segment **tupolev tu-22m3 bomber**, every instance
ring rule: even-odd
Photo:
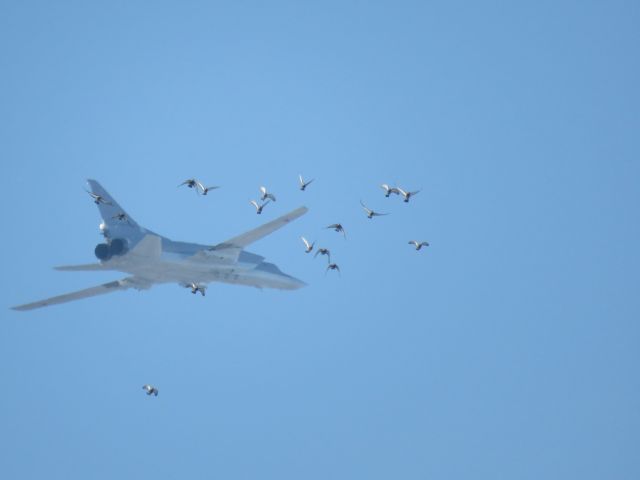
[[[132,288],[139,290],[147,289],[156,284],[175,283],[188,288],[195,294],[199,292],[204,296],[207,283],[219,282],[265,288],[292,290],[305,286],[304,282],[282,272],[273,264],[264,261],[264,257],[243,250],[250,244],[268,235],[307,212],[307,207],[299,207],[291,212],[252,230],[212,246],[170,240],[137,224],[96,180],[88,180],[91,195],[98,207],[102,220],[100,229],[106,241],[95,246],[95,253],[99,263],[54,267],[63,271],[120,271],[129,274],[125,278],[89,288],[13,307],[16,310],[24,311]]]

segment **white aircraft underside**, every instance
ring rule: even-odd
[[[246,246],[266,236],[307,212],[307,207],[301,207],[255,229],[213,246],[173,241],[141,227],[131,219],[98,182],[88,180],[92,193],[99,195],[103,201],[96,202],[102,216],[101,230],[107,242],[96,247],[96,256],[100,259],[100,263],[57,267],[56,269],[66,271],[103,271],[112,270],[124,272],[131,276],[94,287],[14,307],[13,309],[23,311],[132,288],[140,290],[149,288],[156,284],[173,283],[192,288],[193,294],[197,286],[204,295],[204,289],[208,283],[219,282],[265,288],[291,290],[306,286],[304,282],[281,272],[275,265],[265,262],[263,257],[243,250]]]

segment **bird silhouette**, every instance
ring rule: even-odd
[[[406,203],[408,203],[410,198],[415,195],[419,193],[421,190],[413,191],[406,191],[398,187],[398,189],[399,193],[403,196],[404,200],[402,200]]]
[[[299,176],[300,190],[304,191],[308,185],[314,181],[314,179],[308,180],[310,181],[305,182],[301,174]]]
[[[261,200],[263,201],[267,199],[269,199],[275,202],[276,201],[276,197],[271,193],[268,192],[266,188],[267,187],[262,186],[260,187],[261,195]]]
[[[305,237],[301,236],[301,239],[305,245],[305,253],[310,253],[313,249],[315,244],[315,240],[313,243],[309,243],[307,239]]]
[[[429,243],[425,241],[419,242],[415,240],[412,240],[407,243],[414,245],[416,250],[420,250],[423,246],[429,246]]]
[[[157,396],[158,394],[158,389],[152,385],[146,384],[142,386],[142,389],[146,391],[147,395],[152,395]]]
[[[381,216],[388,215],[388,213],[379,213],[372,210],[365,206],[361,200],[360,203],[363,208],[367,214],[367,217],[370,219],[374,217],[372,216]]]
[[[339,233],[341,232],[346,240],[346,233],[343,227],[340,223],[334,223],[336,224],[332,224],[324,228],[331,229],[335,229],[333,230]]]
[[[269,202],[269,200],[260,205],[254,200],[251,200],[250,204],[251,203],[256,208],[256,212],[257,214],[261,214],[263,209]]]

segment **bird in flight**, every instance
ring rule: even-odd
[[[271,193],[268,192],[266,188],[267,187],[262,186],[260,187],[261,195],[261,200],[263,201],[267,199],[269,199],[275,202],[276,201],[276,197]]]
[[[340,275],[340,270],[339,266],[335,263],[329,263],[325,271],[325,275],[329,270],[337,270]]]
[[[95,204],[100,205],[98,204],[112,205],[112,203],[104,199],[104,197],[87,190],[85,190],[93,199]]]
[[[130,223],[127,216],[124,212],[121,212],[111,217],[114,219],[116,219],[120,221],[125,221],[128,223]]]
[[[387,184],[381,184],[380,186],[385,192],[385,197],[389,197],[392,193],[397,195],[401,194],[400,193],[399,189],[395,187],[391,187]]]
[[[299,176],[300,190],[303,191],[305,190],[308,185],[314,181],[314,179],[308,180],[310,181],[305,182],[301,174]]]
[[[158,394],[158,389],[152,385],[146,384],[142,386],[142,389],[146,391],[147,395],[152,395],[157,396]]]
[[[379,216],[388,215],[388,213],[382,213],[376,212],[370,209],[364,205],[362,201],[359,202],[367,214],[367,217],[370,219],[374,217],[372,216]]]
[[[185,185],[189,188],[195,188],[196,193],[198,193],[198,189],[202,186],[200,182],[196,179],[195,178],[191,178],[186,180],[177,186]]]
[[[198,181],[199,187],[202,191],[202,195],[207,195],[207,193],[211,190],[217,189],[221,187],[217,186],[213,186],[205,187],[199,182]]]
[[[415,240],[412,240],[407,243],[414,245],[416,250],[420,250],[423,246],[429,246],[429,243],[425,241],[419,242]]]
[[[340,223],[336,223],[328,226],[326,228],[330,229],[334,229],[335,232],[342,233],[345,239],[346,239],[346,233],[343,227]]]
[[[188,284],[187,283],[186,287],[191,289],[191,293],[194,294],[200,292],[202,296],[205,296],[206,286],[195,282],[192,282]]]
[[[326,255],[328,258],[328,263],[330,263],[330,260],[331,258],[329,249],[325,248],[318,248],[314,256],[314,258],[318,256],[319,254],[322,255]]]
[[[408,191],[406,191],[398,187],[398,189],[399,193],[403,196],[404,200],[402,200],[406,203],[408,203],[410,198],[415,195],[419,193],[421,190],[413,191],[414,192]]]
[[[301,236],[301,239],[305,245],[305,253],[309,253],[313,250],[315,243],[315,241],[311,243],[309,243],[307,239],[305,237]]]
[[[254,200],[250,200],[252,201],[250,203],[256,208],[256,212],[257,214],[261,214],[263,209],[269,202],[269,200],[260,205]]]

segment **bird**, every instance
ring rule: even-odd
[[[337,270],[340,275],[340,270],[339,266],[335,263],[329,263],[325,271],[325,275],[330,270]]]
[[[263,209],[269,202],[269,200],[260,205],[254,200],[251,200],[250,204],[251,203],[256,208],[256,212],[257,214],[261,214]]]
[[[204,187],[199,181],[198,183],[199,187],[202,191],[202,195],[207,195],[207,193],[211,190],[217,189],[221,187],[217,186],[214,186]]]
[[[205,296],[205,292],[207,287],[204,285],[199,284],[199,283],[192,282],[186,285],[186,287],[191,289],[191,294],[195,294],[198,292],[200,292],[202,296]]]
[[[301,239],[305,245],[305,253],[309,253],[313,250],[315,243],[315,241],[311,243],[309,243],[305,237],[301,236]]]
[[[261,195],[261,200],[271,199],[271,200],[275,202],[276,201],[276,197],[271,193],[268,192],[266,188],[267,187],[262,186],[260,187]]]
[[[146,384],[142,386],[142,389],[146,391],[147,395],[152,395],[157,396],[158,394],[158,389],[152,385]]]
[[[314,258],[318,256],[319,254],[322,255],[326,255],[328,258],[328,263],[332,263],[330,261],[331,258],[329,249],[325,248],[318,248],[314,256]]]
[[[186,180],[177,186],[187,185],[189,189],[190,188],[195,188],[197,193],[199,187],[201,184],[198,180],[194,178],[191,178]]]
[[[412,240],[407,243],[414,245],[416,250],[420,250],[423,246],[429,246],[429,243],[425,241],[419,242],[415,240]]]
[[[116,219],[120,221],[125,221],[128,223],[130,223],[127,216],[124,212],[121,212],[111,217],[114,219]]]
[[[314,181],[314,179],[312,179],[307,182],[305,182],[301,174],[299,174],[299,178],[300,188],[301,191],[304,191],[308,185]]]
[[[387,184],[381,184],[380,186],[384,191],[385,189],[385,197],[389,197],[392,193],[397,195],[400,193],[399,189],[395,187],[391,187]]]
[[[367,213],[367,217],[370,219],[374,216],[379,216],[388,215],[388,213],[379,213],[372,210],[365,206],[361,200],[360,203],[363,208],[366,212]]]
[[[332,224],[326,227],[327,228],[331,228],[335,231],[343,234],[343,235],[346,240],[346,233],[343,227],[340,223],[335,223],[337,224]]]
[[[104,197],[98,194],[96,194],[87,190],[84,190],[94,199],[94,203],[98,205],[100,204],[111,205],[112,205],[112,203],[104,199]]]
[[[406,191],[398,187],[398,191],[404,198],[403,202],[408,203],[410,198],[415,195],[419,193],[421,190],[413,191],[414,192],[408,191]]]

